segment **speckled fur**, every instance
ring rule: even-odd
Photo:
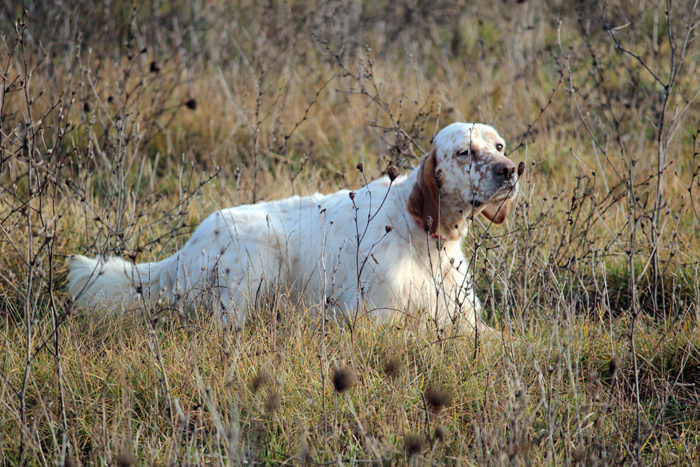
[[[89,258],[77,255],[69,258],[69,290],[79,308],[131,308],[163,298],[172,303],[190,304],[205,292],[210,295],[213,308],[234,327],[241,327],[261,296],[270,293],[288,292],[307,307],[352,316],[363,297],[361,312],[367,312],[383,320],[406,313],[414,317],[420,313],[443,327],[461,315],[466,323],[474,324],[474,306],[481,307],[472,292],[467,260],[461,250],[461,240],[466,232],[468,215],[483,209],[499,189],[489,171],[489,166],[505,156],[495,145],[506,145],[495,130],[488,125],[456,123],[441,130],[433,142],[435,172],[441,171],[438,196],[440,224],[436,237],[426,234],[419,220],[407,210],[411,193],[418,181],[420,167],[392,182],[385,176],[356,191],[354,198],[357,215],[348,189],[327,195],[317,194],[224,209],[211,214],[196,230],[181,250],[161,262],[135,265],[119,258]],[[466,148],[472,148],[473,156],[468,162],[455,154]],[[516,182],[508,197],[518,192]],[[357,263],[362,270],[358,284]]]

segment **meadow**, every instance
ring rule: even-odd
[[[700,7],[698,0],[582,1],[260,1],[42,2],[0,3],[0,464],[5,465],[238,465],[242,464],[533,465],[699,465],[700,452]],[[415,165],[438,130],[453,121],[489,122],[506,138],[508,158],[526,163],[519,196],[506,224],[490,227],[475,218],[463,248],[474,259],[473,277],[486,322],[501,333],[501,343],[477,342],[471,334],[441,333],[427,325],[380,326],[369,316],[345,324],[281,301],[262,306],[240,333],[225,329],[209,309],[177,310],[167,305],[118,313],[76,309],[66,293],[66,258],[73,253],[119,255],[139,262],[165,259],[182,246],[196,226],[216,208],[360,186],[395,165],[405,172]]]

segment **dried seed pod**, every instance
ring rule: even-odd
[[[423,448],[423,440],[421,436],[416,434],[407,434],[404,438],[404,446],[406,451],[409,456],[412,456],[419,453]]]
[[[269,375],[264,371],[257,374],[252,380],[250,384],[251,390],[255,393],[261,388],[268,383],[269,379]]]
[[[351,369],[347,367],[338,367],[333,374],[332,381],[335,389],[339,394],[347,390],[353,386],[354,382],[354,375]]]
[[[128,450],[124,449],[118,455],[116,459],[116,465],[119,467],[128,467],[132,466],[136,464],[136,459],[134,455]]]
[[[390,164],[392,165],[389,165],[386,172],[392,182],[399,176],[399,171],[396,165]]]
[[[391,378],[397,377],[401,370],[402,365],[401,364],[401,359],[394,357],[385,362],[384,367],[384,371],[387,376]]]
[[[436,388],[428,388],[425,392],[425,397],[427,402],[431,409],[437,412],[443,408],[451,403],[451,395],[446,391],[442,389]]]
[[[279,393],[273,390],[268,396],[265,403],[265,413],[270,414],[277,410],[278,406],[279,408],[280,397]]]
[[[448,432],[447,428],[443,425],[437,425],[434,430],[434,440],[438,442],[444,442],[447,436]]]

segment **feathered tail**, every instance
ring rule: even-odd
[[[68,258],[69,271],[68,278],[68,289],[77,306],[84,309],[97,307],[115,310],[122,308],[133,308],[142,304],[151,305],[159,299],[168,296],[172,292],[175,280],[175,264],[178,259],[174,256],[160,262],[152,263],[133,264],[120,258],[90,258],[80,255],[74,255]]]

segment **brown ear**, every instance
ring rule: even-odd
[[[504,201],[500,201],[493,203],[486,204],[485,208],[480,212],[489,220],[495,224],[502,224],[507,216],[510,208],[511,199],[507,199]]]
[[[439,191],[437,183],[435,171],[436,161],[436,149],[434,148],[421,159],[417,178],[409,197],[407,205],[407,209],[409,213],[420,225],[425,226],[430,225],[429,230],[430,234],[435,234],[438,228],[440,221],[439,207],[438,203],[439,199]]]

